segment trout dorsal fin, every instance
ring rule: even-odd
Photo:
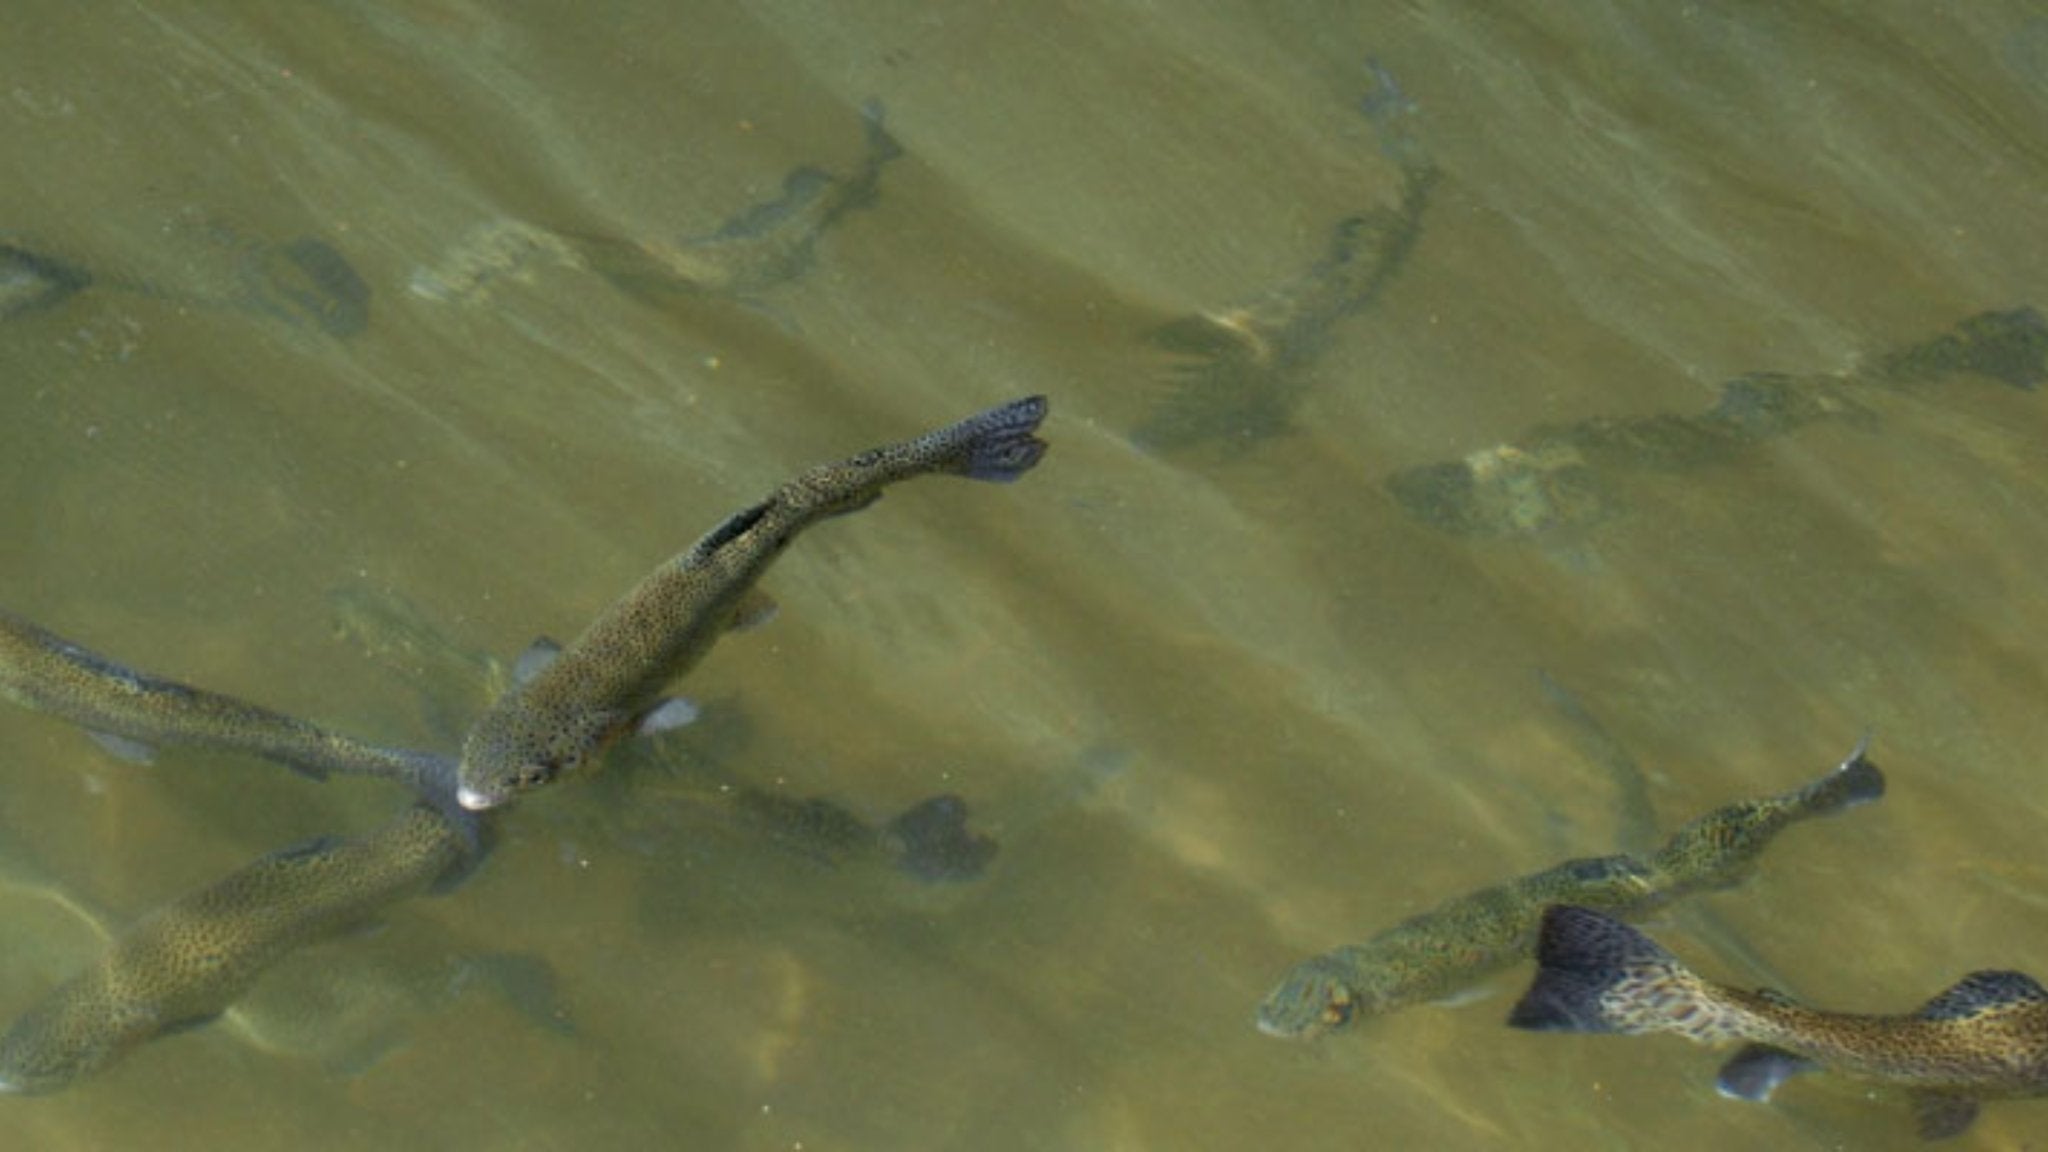
[[[2033,978],[2021,972],[2005,970],[1987,970],[1970,973],[1938,995],[1917,1011],[1916,1016],[1931,1020],[1961,1020],[2023,1004],[2048,1002],[2048,990]]]

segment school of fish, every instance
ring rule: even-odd
[[[996,482],[1016,480],[1039,462],[1047,446],[1035,433],[1048,412],[1045,398],[1029,396],[911,439],[800,473],[762,503],[735,515],[608,610],[578,641],[508,688],[472,729],[462,763],[436,753],[382,748],[255,704],[130,668],[12,614],[0,614],[0,697],[82,727],[121,758],[144,761],[166,745],[259,756],[318,780],[336,773],[384,779],[411,791],[416,800],[380,829],[358,838],[325,837],[278,851],[156,910],[114,940],[98,959],[21,1014],[0,1039],[0,1092],[37,1095],[67,1087],[154,1036],[205,1022],[224,1012],[267,968],[299,946],[374,916],[400,899],[461,879],[484,859],[490,830],[477,810],[587,762],[652,711],[659,690],[701,656],[746,602],[759,575],[804,527],[871,505],[889,484],[931,472]],[[992,846],[965,832],[956,799],[943,797],[905,812],[884,835],[929,840],[957,859],[912,858],[934,869],[977,864]],[[535,756],[551,756],[544,776],[531,769]]]
[[[440,662],[422,690],[457,755],[374,744],[261,705],[134,668],[0,609],[0,699],[79,727],[116,758],[146,764],[171,748],[180,762],[219,753],[270,760],[316,782],[340,775],[384,782],[407,794],[404,807],[361,836],[322,836],[266,855],[153,910],[113,937],[99,956],[20,1013],[0,1036],[0,1092],[31,1096],[65,1089],[151,1039],[220,1017],[281,958],[424,892],[452,890],[488,857],[496,809],[594,765],[620,740],[689,724],[696,707],[669,692],[729,631],[757,625],[775,610],[758,582],[801,532],[873,505],[891,485],[929,474],[1006,484],[1042,460],[1047,399],[1028,395],[914,437],[803,471],[717,525],[607,606],[568,644],[538,639],[511,666],[413,638],[376,603],[347,603],[342,624],[366,643],[416,643]],[[1765,1101],[1790,1077],[1819,1070],[1905,1093],[1928,1140],[1968,1130],[1985,1100],[2048,1095],[2048,988],[2018,970],[1973,971],[1915,1010],[1893,1015],[1840,1013],[1707,980],[1626,920],[1742,881],[1784,829],[1880,799],[1887,787],[1864,742],[1828,774],[1792,791],[1726,805],[1688,823],[1662,843],[1577,859],[1451,899],[1369,937],[1295,964],[1255,1009],[1258,1030],[1300,1040],[1463,990],[1533,955],[1538,970],[1506,1022],[1525,1031],[1639,1035],[1666,1031],[1703,1044],[1742,1043],[1717,1076],[1723,1095]],[[1736,377],[1705,413],[1589,420],[1385,478],[1386,493],[1420,522],[1464,536],[1531,536],[1624,513],[1628,473],[1729,465],[1762,443],[1821,421],[1873,422],[1862,396],[1973,376],[2032,391],[2048,380],[2048,321],[2025,307],[1982,314],[1850,372]],[[1374,302],[1412,257],[1440,171],[1409,125],[1416,108],[1375,61],[1361,109],[1400,183],[1393,201],[1342,219],[1305,273],[1245,301],[1173,320],[1145,337],[1180,358],[1166,372],[1173,387],[1130,432],[1135,447],[1165,454],[1212,442],[1246,450],[1288,430],[1311,365],[1340,321]],[[716,230],[675,241],[626,238],[518,221],[488,221],[441,266],[413,273],[415,296],[465,302],[537,257],[586,271],[643,300],[689,295],[743,304],[804,274],[830,228],[877,198],[884,169],[905,154],[873,99],[861,106],[864,154],[840,174],[809,164],[788,172],[776,196],[733,213]],[[349,339],[368,326],[371,288],[340,250],[312,235],[273,245],[224,232],[213,239],[236,270],[237,291],[197,293],[98,269],[12,242],[0,243],[0,321],[50,312],[89,288],[258,315]],[[731,809],[764,828],[799,832],[825,850],[886,845],[906,871],[930,880],[978,875],[995,843],[967,832],[965,801],[948,793],[914,805],[878,831],[828,803],[738,787]],[[1642,824],[1648,791],[1639,778],[1622,782]]]

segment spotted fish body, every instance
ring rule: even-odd
[[[1835,813],[1883,795],[1883,778],[1860,744],[1845,762],[1823,779],[1782,795],[1728,805],[1684,827],[1656,852],[1641,858],[1625,855],[1580,859],[1461,897],[1405,921],[1359,945],[1343,947],[1296,965],[1259,1005],[1255,1021],[1262,1032],[1284,1038],[1309,1037],[1375,1015],[1453,994],[1532,954],[1546,906],[1569,902],[1627,917],[1640,916],[1684,894],[1727,887],[1746,876],[1765,847],[1785,827],[1811,817]]]
[[[1360,945],[1342,947],[1298,964],[1259,1006],[1257,1022],[1261,1031],[1280,1037],[1306,1037],[1347,1023],[1356,1017],[1388,1013],[1410,1005],[1449,996],[1528,955],[1545,904],[1567,895],[1597,906],[1626,910],[1646,906],[1656,900],[1653,879],[1640,863],[1623,855],[1573,860],[1514,881],[1464,895],[1400,923]]]
[[[268,855],[147,915],[92,963],[18,1018],[0,1039],[0,1090],[21,1093],[51,1093],[107,1065],[137,1045],[165,1031],[204,1022],[228,1008],[271,964],[302,944],[365,919],[390,903],[427,888],[463,862],[475,833],[456,828],[436,807],[413,805],[373,833],[350,839],[322,838]]]
[[[316,779],[332,774],[367,776],[395,780],[423,796],[446,797],[452,787],[453,766],[446,757],[423,752],[378,747],[236,698],[160,678],[126,667],[12,614],[0,610],[0,697],[80,726],[130,758],[146,758],[155,745],[189,745],[247,753],[285,765]]]
[[[591,761],[614,739],[639,725],[659,705],[662,688],[698,662],[741,610],[757,579],[797,535],[810,525],[869,506],[891,484],[925,474],[949,474],[1000,482],[1014,480],[1036,464],[1046,447],[1034,434],[1048,410],[1043,397],[1030,397],[992,409],[912,440],[876,448],[843,461],[816,467],[785,483],[764,501],[731,517],[618,600],[536,674],[511,687],[478,719],[465,738],[459,773],[459,800],[467,809],[490,809]]]
[[[1831,814],[1882,797],[1884,779],[1867,757],[1867,736],[1836,771],[1788,793],[1726,805],[1684,826],[1646,860],[1666,901],[1686,894],[1728,888],[1743,882],[1753,871],[1761,854],[1785,827],[1815,816]]]
[[[1698,1042],[1749,1041],[1724,1067],[1718,1084],[1725,1095],[1764,1100],[1787,1077],[1816,1067],[1910,1091],[1924,1138],[1955,1136],[1974,1120],[1979,1099],[2048,1095],[2048,990],[2024,973],[1985,970],[1970,974],[1912,1014],[1886,1016],[1836,1013],[1805,1007],[1771,991],[1743,991],[1705,981],[1652,940],[1626,925],[1590,910],[1561,905],[1546,913],[1538,948],[1538,977],[1510,1015],[1509,1024],[1529,1030],[1639,1034],[1671,1031]]]

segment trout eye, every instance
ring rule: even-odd
[[[1345,1025],[1350,1019],[1355,1007],[1353,995],[1348,988],[1339,987],[1331,990],[1329,997],[1320,1015],[1319,1023],[1324,1027],[1333,1029]]]
[[[514,774],[513,781],[517,788],[526,789],[538,787],[547,783],[555,776],[556,770],[553,765],[542,763],[530,763],[523,766]]]

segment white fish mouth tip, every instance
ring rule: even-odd
[[[461,807],[470,811],[484,811],[496,806],[496,799],[485,793],[462,786],[457,792],[457,800]]]

